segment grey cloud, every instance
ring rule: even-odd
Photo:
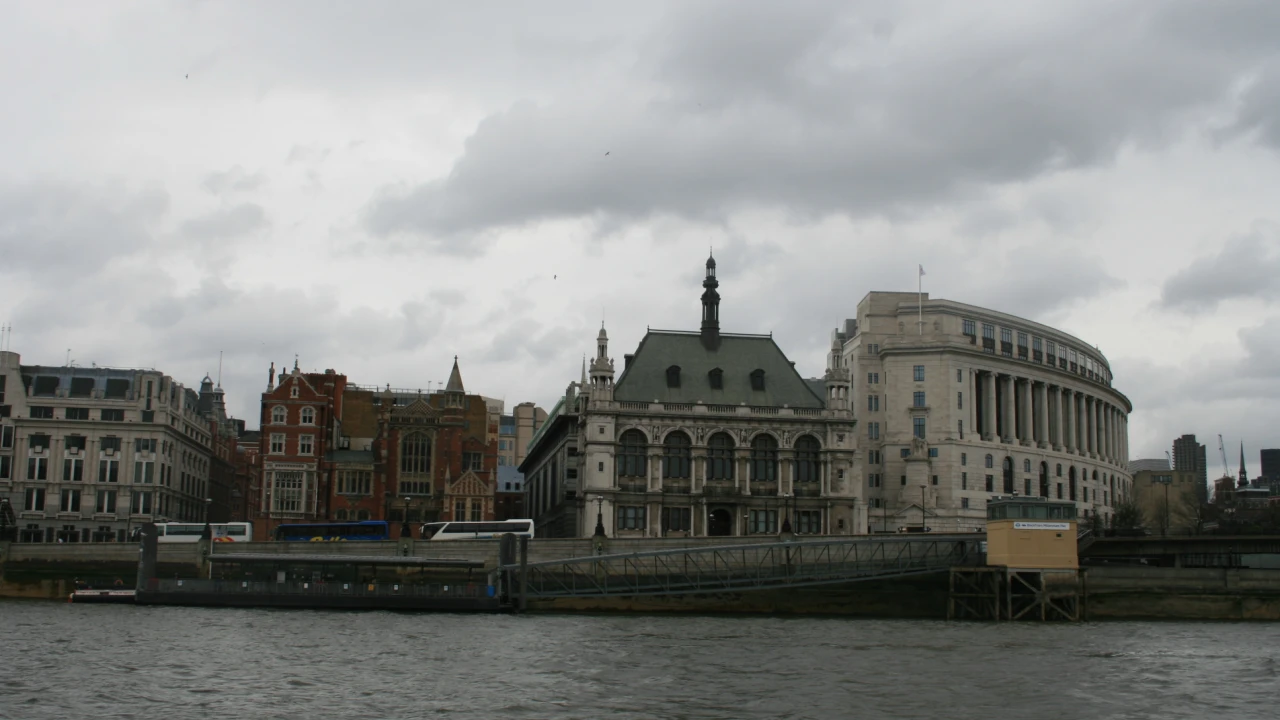
[[[153,246],[153,231],[168,210],[168,195],[160,190],[132,191],[122,185],[78,186],[56,184],[34,185],[0,184],[0,256],[6,259],[0,266],[0,275],[40,268],[58,267],[64,270],[100,269],[111,261],[128,257]]]
[[[1165,281],[1161,291],[1160,306],[1192,314],[1213,311],[1220,302],[1233,299],[1257,298],[1272,302],[1280,297],[1280,284],[1276,280],[1280,275],[1280,234],[1272,227],[1257,225],[1251,233],[1231,237],[1216,255],[1200,257]]]
[[[1280,151],[1280,59],[1279,57],[1262,70],[1243,96],[1239,113],[1231,128],[1238,133],[1257,133],[1259,139],[1270,146],[1274,150]]]
[[[563,217],[638,219],[668,213],[705,221],[749,205],[783,206],[800,218],[885,214],[970,195],[986,186],[1023,181],[1051,171],[1109,164],[1123,145],[1155,146],[1182,131],[1209,107],[1227,100],[1232,85],[1274,51],[1256,31],[1224,44],[1213,24],[1237,9],[1176,3],[1073,4],[1013,28],[994,13],[990,30],[959,34],[920,18],[882,17],[838,3],[733,3],[687,6],[653,31],[650,48],[659,58],[616,85],[648,91],[602,87],[585,102],[520,103],[481,122],[449,174],[414,187],[385,189],[369,205],[365,225],[376,235],[464,236],[473,231]],[[1280,22],[1280,5],[1258,3],[1239,10],[1252,24]],[[876,31],[887,23],[901,26],[893,33]]]
[[[236,165],[226,171],[210,173],[205,179],[202,185],[204,189],[212,194],[217,195],[239,192],[247,192],[257,189],[266,182],[266,177],[261,173],[246,173],[240,165]]]
[[[268,226],[268,222],[265,211],[260,205],[253,203],[242,203],[235,205],[221,208],[199,217],[184,222],[181,227],[183,234],[201,241],[223,240],[237,238]]]
[[[295,145],[291,148],[286,160],[287,163],[319,164],[324,162],[331,153],[331,148],[317,145]]]

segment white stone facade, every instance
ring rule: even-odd
[[[1028,494],[1076,501],[1082,518],[1093,517],[1108,523],[1117,500],[1130,496],[1133,482],[1128,472],[1127,417],[1133,406],[1111,383],[1110,369],[1101,353],[1079,339],[1043,325],[995,311],[910,293],[872,293],[859,302],[857,316],[834,333],[829,366],[851,371],[855,412],[858,416],[871,530],[888,532],[924,527],[934,531],[978,530],[984,524],[986,499],[995,494]]]

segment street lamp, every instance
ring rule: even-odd
[[[784,533],[792,533],[792,527],[790,515],[791,495],[788,493],[784,493],[784,509],[783,507],[784,517],[781,532]]]
[[[1168,525],[1170,524],[1170,510],[1168,493],[1170,484],[1172,483],[1172,475],[1158,475],[1154,477],[1154,482],[1164,485],[1165,493],[1165,499],[1162,516],[1162,536],[1167,536]]]
[[[405,504],[403,521],[400,535],[403,538],[408,538],[412,539],[413,535],[412,531],[412,527],[409,520],[409,509],[410,497],[406,496],[403,498]]]
[[[603,495],[598,495],[595,499],[597,503],[597,521],[594,533],[595,537],[601,538],[605,537],[605,530],[603,525],[602,506],[604,499]]]

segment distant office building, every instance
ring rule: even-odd
[[[58,542],[123,541],[133,527],[149,522],[217,520],[229,513],[230,446],[219,438],[235,431],[221,406],[221,390],[208,381],[204,397],[155,369],[123,369],[98,367],[21,365],[18,353],[0,352],[0,494],[6,494],[16,515],[20,542]]]
[[[1265,482],[1273,484],[1280,483],[1280,449],[1263,449],[1261,452],[1261,475]]]
[[[1173,469],[1182,472],[1194,473],[1198,483],[1197,487],[1202,501],[1207,501],[1208,483],[1206,455],[1206,449],[1204,445],[1198,443],[1194,434],[1186,434],[1173,441]]]
[[[1196,526],[1199,515],[1200,487],[1197,473],[1193,471],[1182,471],[1171,468],[1167,459],[1137,459],[1129,463],[1128,469],[1133,479],[1133,496],[1142,512],[1143,525],[1154,533],[1176,532],[1184,533]]]
[[[502,415],[499,422],[499,466],[518,467],[526,456],[528,443],[547,419],[547,412],[530,401],[514,406],[512,415]]]
[[[497,469],[498,477],[497,488],[495,494],[496,520],[522,519],[526,517],[524,507],[524,476],[516,467],[508,465],[499,465]]]

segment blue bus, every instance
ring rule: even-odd
[[[389,523],[384,521],[360,521],[350,522],[295,524],[284,524],[276,527],[275,536],[276,541],[296,542],[305,541],[315,542],[334,541],[379,541],[391,539]]]

